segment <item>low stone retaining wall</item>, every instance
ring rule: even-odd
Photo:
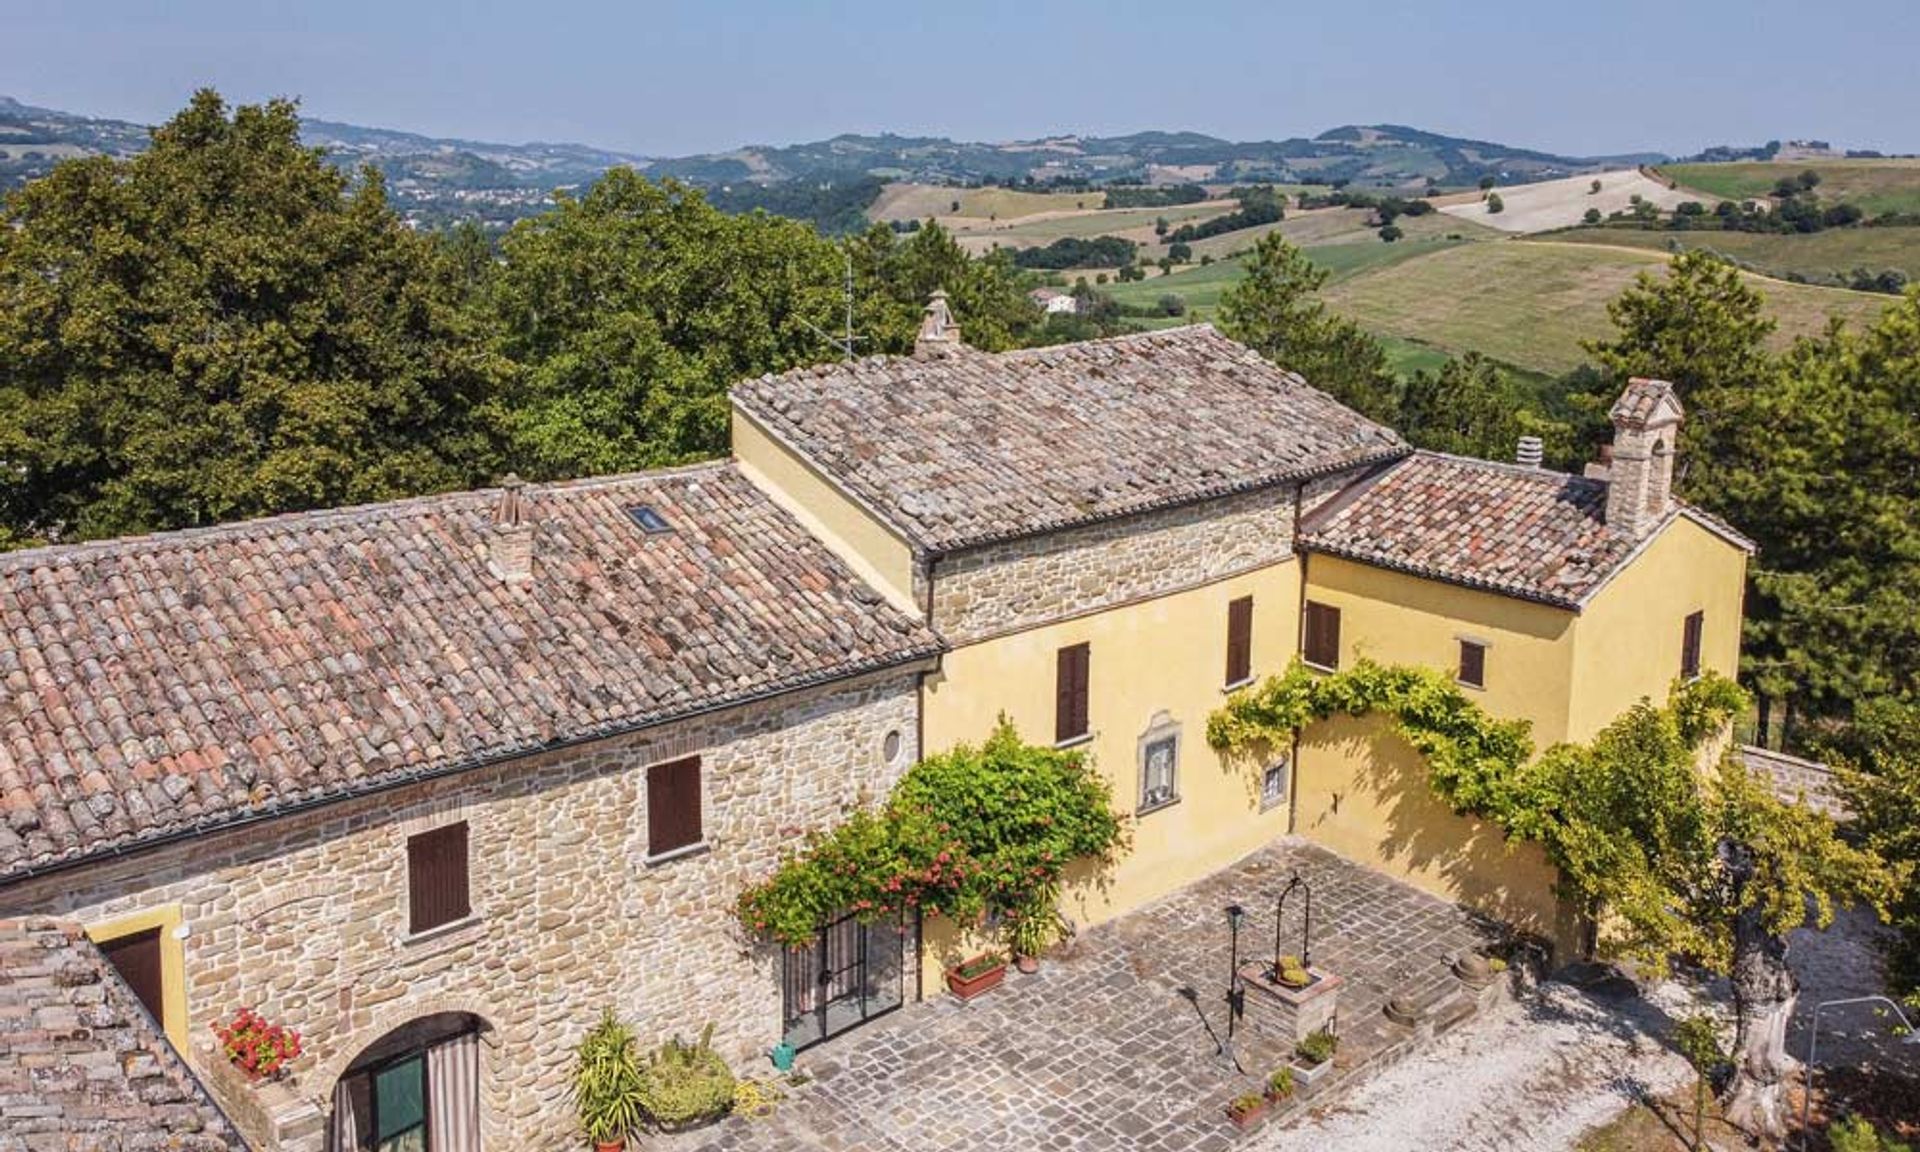
[[[1833,770],[1825,764],[1754,746],[1741,746],[1740,755],[1747,768],[1771,781],[1775,793],[1785,800],[1805,803],[1808,807],[1837,819],[1845,819],[1849,814],[1839,791]]]

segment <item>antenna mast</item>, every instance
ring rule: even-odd
[[[854,330],[854,310],[855,304],[852,253],[848,251],[844,253],[845,259],[845,270],[843,284],[845,315],[844,335],[836,338],[802,316],[801,321],[822,339],[840,350],[846,362],[851,363],[856,359],[856,346],[863,338],[856,336]]]

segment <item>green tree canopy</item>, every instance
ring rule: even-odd
[[[7,196],[0,216],[0,538],[75,539],[174,528],[277,511],[349,503],[469,484],[484,479],[490,447],[475,413],[503,370],[462,308],[458,273],[430,238],[409,233],[389,206],[379,175],[367,170],[356,185],[299,142],[296,108],[284,101],[229,110],[217,93],[202,90],[134,159],[99,157],[65,163]]]
[[[502,351],[520,370],[492,407],[508,438],[508,457],[514,469],[537,479],[626,471],[710,457],[726,450],[728,421],[727,388],[740,379],[835,357],[836,351],[815,329],[838,329],[843,272],[832,245],[806,225],[759,213],[728,217],[694,191],[671,181],[656,185],[626,168],[614,168],[577,197],[560,195],[553,210],[518,223],[501,245],[503,261],[493,284],[490,312]]]
[[[1351,321],[1331,314],[1316,294],[1329,275],[1276,231],[1259,238],[1243,277],[1223,294],[1219,312],[1222,331],[1371,418],[1391,424],[1396,419],[1395,382],[1380,344]]]
[[[981,350],[999,351],[1031,343],[1041,327],[1010,254],[999,250],[983,258],[971,258],[946,229],[933,222],[902,240],[881,224],[846,242],[853,259],[856,297],[856,328],[867,340],[861,346],[862,353],[911,353],[924,308],[933,291],[945,290],[965,343]]]

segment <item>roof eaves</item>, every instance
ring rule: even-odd
[[[770,683],[730,696],[710,697],[697,704],[630,717],[545,743],[512,745],[457,759],[362,779],[342,790],[314,793],[263,807],[224,812],[211,818],[150,828],[141,833],[94,845],[34,857],[0,871],[0,889],[45,875],[203,835],[227,831],[415,784],[579,746],[770,699],[832,682],[928,661],[948,650],[945,640],[929,631],[932,641],[883,657],[866,657]]]
[[[1204,490],[1172,497],[1143,501],[1093,514],[1067,518],[998,532],[944,538],[930,547],[929,559],[979,547],[1042,536],[1104,522],[1195,505],[1222,498],[1308,480],[1348,469],[1371,467],[1405,458],[1413,450],[1402,445],[1351,459],[1322,463],[1282,471],[1247,480],[1212,486]]]
[[[1303,538],[1300,546],[1308,552],[1332,556],[1350,561],[1452,585],[1540,604],[1578,614],[1584,605],[1582,600],[1539,591],[1535,589],[1476,578],[1436,567],[1383,557],[1360,549],[1350,548],[1322,540]]]

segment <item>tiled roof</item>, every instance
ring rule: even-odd
[[[1634,554],[1641,541],[1610,528],[1605,521],[1607,482],[1533,468],[1421,451],[1381,470],[1320,507],[1301,527],[1304,549],[1567,608],[1576,608]],[[1682,504],[1672,514],[1689,516],[1743,548],[1752,546],[1723,525]]]
[[[936,552],[1095,521],[1391,458],[1408,450],[1397,434],[1359,415],[1248,349],[1204,325],[996,355],[967,350],[938,359],[874,358],[797,370],[744,383],[732,391],[737,405],[923,549]]]
[[[533,535],[532,579],[508,585],[486,567],[497,489],[279,517],[208,529],[0,555],[0,880],[52,862],[615,731],[929,654],[940,645],[927,628],[892,609],[728,463],[523,490],[522,501]],[[673,531],[647,534],[629,513],[639,505],[653,507]]]
[[[39,918],[0,920],[0,1152],[56,1149],[173,1150],[177,1152],[242,1152],[247,1146],[98,950],[77,927]]]
[[[1635,377],[1631,379],[1609,412],[1609,419],[1626,426],[1644,428],[1665,405],[1668,409],[1670,418],[1677,419],[1684,415],[1684,410],[1671,383],[1659,380]]]

